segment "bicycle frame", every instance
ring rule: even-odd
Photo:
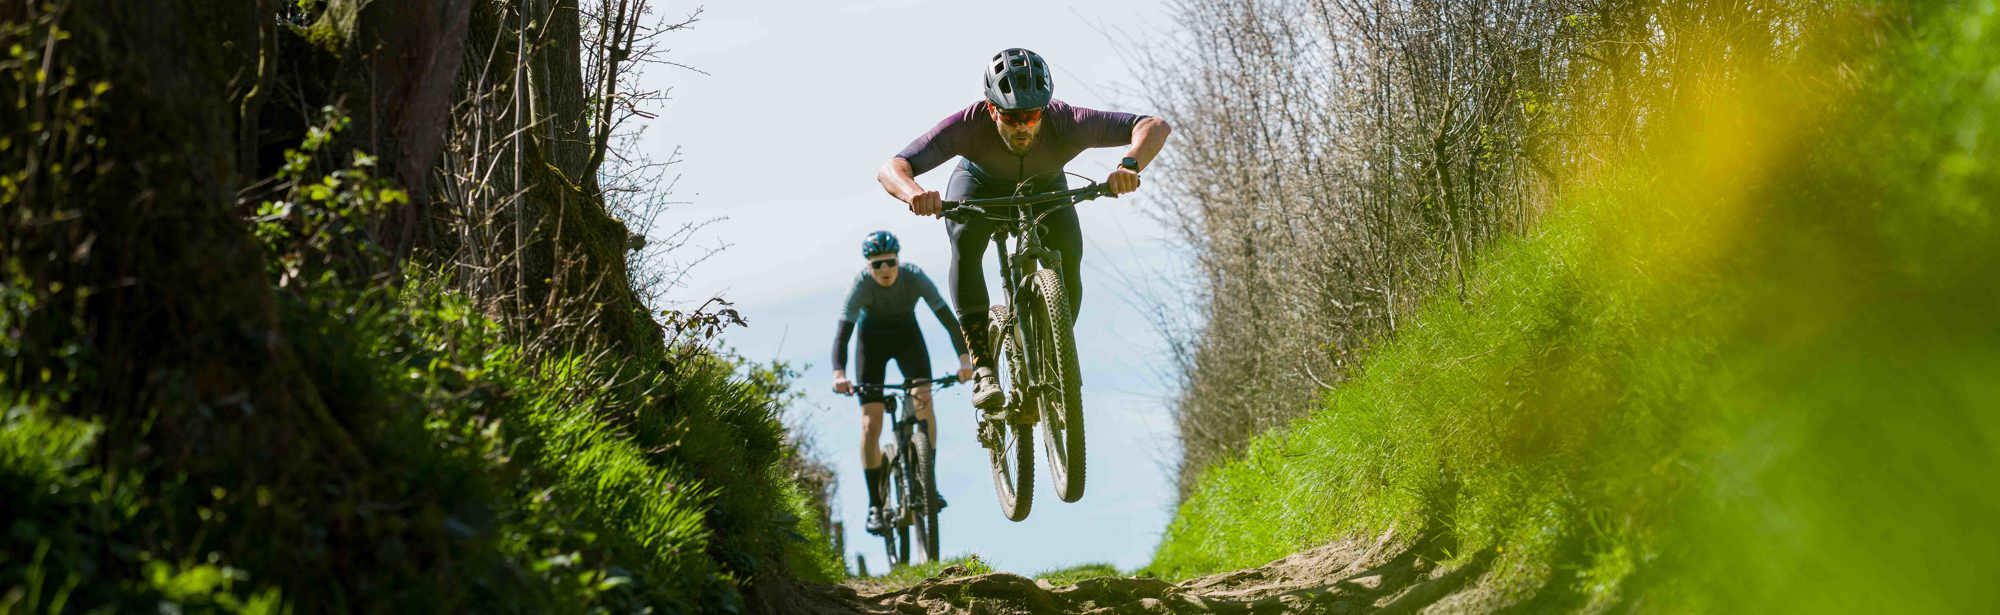
[[[1049,215],[1101,196],[1114,196],[1108,185],[1093,183],[1082,188],[1051,192],[982,199],[968,199],[943,202],[944,216],[962,222],[977,218],[995,224],[992,240],[1000,258],[1003,304],[1016,319],[1022,318],[1016,298],[1030,282],[1023,272],[1034,271],[1035,264],[1061,271],[1062,253],[1043,244],[1041,222]],[[1020,327],[1009,327],[1009,332],[1027,360],[1037,362],[1042,354]],[[1018,391],[1010,391],[1007,406],[1017,406],[1025,396]],[[1055,384],[1036,381],[1032,393],[1042,394]],[[1015,235],[1022,237],[1017,251],[1009,251],[1008,238]],[[1030,373],[1040,373],[1040,365],[1030,364]],[[988,208],[1006,208],[1006,214],[997,214]]]
[[[930,385],[935,390],[946,389],[958,383],[957,375],[945,375],[931,380],[889,385],[860,385],[844,395],[858,395],[865,390],[896,391],[894,395],[884,396],[882,404],[892,427],[893,452],[885,451],[885,466],[893,475],[891,480],[916,482],[920,478],[901,473],[912,468],[902,457],[915,451],[914,444],[915,431],[920,423],[915,410],[899,411],[898,406],[913,406],[913,389]],[[898,556],[905,565],[911,556],[907,529],[914,524],[911,518],[912,511],[907,506],[908,486],[897,491],[902,494],[898,499],[890,499],[885,491],[880,511],[889,522],[884,526],[883,539],[890,544],[889,565],[898,565]],[[935,494],[935,484],[931,484],[932,478],[925,477],[927,493]],[[933,539],[920,537],[919,544],[934,544]]]
[[[903,405],[912,405],[912,389],[922,386],[932,386],[935,391],[949,388],[958,383],[957,375],[945,375],[925,381],[911,383],[876,385],[856,385],[855,390],[856,395],[864,388],[878,388],[885,391],[898,391],[895,395],[883,396],[884,410],[899,450],[908,446],[912,431],[918,420],[914,411],[899,412],[897,408],[901,399]]]

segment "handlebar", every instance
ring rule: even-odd
[[[1094,183],[1086,187],[1059,191],[999,197],[942,201],[942,216],[962,223],[969,216],[990,216],[989,207],[1016,207],[1049,204],[1073,205],[1096,198],[1108,196],[1115,197],[1108,184]]]
[[[960,383],[956,374],[949,374],[926,380],[894,384],[870,385],[854,384],[848,393],[835,393],[838,395],[853,396],[865,389],[898,390],[905,390],[915,387],[927,385],[933,386],[937,389],[949,388]]]

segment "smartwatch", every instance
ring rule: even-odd
[[[1139,164],[1136,158],[1128,156],[1123,158],[1122,158],[1118,165],[1120,167],[1134,171],[1135,173],[1139,171]]]

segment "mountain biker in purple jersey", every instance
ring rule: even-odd
[[[1125,157],[1104,181],[1115,195],[1132,192],[1140,187],[1139,172],[1159,153],[1171,129],[1158,117],[1087,109],[1053,99],[1049,67],[1039,54],[1013,47],[996,54],[984,69],[985,99],[950,115],[881,166],[876,179],[915,215],[938,216],[942,201],[1005,196],[1067,189],[1063,166],[1088,148],[1129,146]],[[953,300],[975,369],[973,405],[987,411],[998,409],[1003,401],[987,336],[989,298],[983,275],[983,258],[994,226],[986,221],[946,222],[954,257],[950,274]],[[1073,312],[1080,305],[1082,237],[1075,210],[1066,208],[1043,219],[1046,244],[1062,253],[1062,275]],[[920,186],[914,178],[955,157],[960,157],[943,194]]]
[[[930,376],[929,353],[917,322],[916,303],[925,302],[946,329],[960,360],[959,379],[971,377],[971,360],[955,321],[929,277],[912,263],[899,263],[900,241],[888,231],[874,231],[864,238],[862,251],[870,266],[856,277],[844,304],[832,355],[835,392],[843,394],[856,392],[863,411],[862,459],[869,504],[866,528],[870,533],[879,533],[883,525],[880,513],[888,471],[878,444],[884,421],[884,382],[888,361],[895,360],[906,384],[917,385],[908,388],[911,410],[933,443],[937,442],[929,386],[924,384]],[[859,371],[859,387],[847,377],[848,341],[859,328],[859,343],[855,356]]]

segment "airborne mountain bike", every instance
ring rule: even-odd
[[[1031,511],[1034,478],[1033,444],[1026,434],[1039,421],[1056,494],[1063,502],[1076,502],[1084,493],[1085,447],[1080,375],[1072,328],[1074,315],[1061,274],[1062,253],[1044,244],[1041,223],[1048,215],[1098,197],[1113,196],[1107,185],[1092,182],[1083,188],[1003,197],[943,201],[943,216],[958,222],[981,220],[994,224],[993,241],[999,257],[1004,301],[990,309],[989,334],[990,356],[1001,363],[1008,380],[1002,410],[981,415],[976,437],[988,451],[995,487],[1004,517],[1019,522]],[[1016,250],[1008,251],[1009,237],[1020,237]]]
[[[883,459],[888,469],[889,491],[884,492],[884,501],[880,509],[882,534],[890,567],[913,563],[913,556],[922,555],[915,563],[937,561],[939,557],[939,531],[938,518],[942,500],[937,494],[934,463],[934,444],[913,410],[909,389],[927,384],[933,385],[934,391],[949,388],[959,382],[955,373],[926,381],[879,385],[856,385],[850,396],[866,389],[893,390],[900,393],[883,399],[885,417],[892,426],[894,440],[883,447]],[[912,551],[911,537],[914,529],[917,551]]]

